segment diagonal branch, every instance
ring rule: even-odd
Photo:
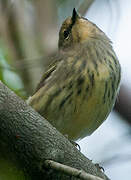
[[[69,176],[52,169],[48,169],[44,166],[45,160],[52,160],[77,169],[85,171],[85,172],[102,178],[108,180],[108,179],[93,163],[77,150],[77,148],[72,145],[68,140],[53,127],[42,117],[36,112],[4,85],[0,81],[0,155],[7,161],[15,166],[19,170],[24,172],[24,174],[29,176],[31,180],[55,179],[59,179],[66,180],[71,178]],[[78,179],[74,177],[73,179]]]

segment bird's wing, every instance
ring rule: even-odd
[[[46,72],[45,72],[41,78],[41,79],[38,85],[37,86],[37,87],[34,93],[36,93],[40,88],[44,86],[45,82],[45,80],[51,76],[52,72],[56,69],[58,62],[59,61],[54,61],[56,62],[51,63],[48,68]]]
[[[51,78],[52,73],[56,70],[60,62],[69,58],[66,57],[68,57],[68,53],[63,55],[63,54],[58,51],[58,52],[51,57],[49,57],[51,58],[47,60],[47,65],[46,70],[41,78],[41,79],[38,85],[37,86],[36,91],[35,89],[34,95],[42,86],[43,88],[46,83],[45,82],[50,76]],[[49,65],[48,63],[49,61]],[[59,77],[59,74],[58,75]]]

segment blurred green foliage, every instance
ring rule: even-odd
[[[17,94],[22,97],[25,98],[26,96],[26,92],[24,90],[24,85],[22,81],[20,76],[19,76],[17,71],[12,67],[11,68],[10,62],[11,60],[9,56],[8,51],[2,44],[1,42],[0,44],[0,80],[11,89]]]

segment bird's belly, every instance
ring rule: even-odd
[[[91,92],[90,96],[84,97],[81,95],[78,96],[69,103],[65,104],[58,112],[58,108],[57,105],[52,107],[55,107],[55,109],[50,109],[50,113],[43,113],[45,114],[45,118],[50,121],[52,125],[53,125],[63,134],[67,134],[69,138],[75,140],[80,139],[92,133],[97,129],[106,118],[111,110],[114,102],[114,99],[111,101],[107,98],[105,103],[103,99],[104,93],[103,89],[99,87],[96,88],[92,89],[92,94]]]

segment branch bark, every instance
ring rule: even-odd
[[[77,150],[77,148],[70,143],[67,138],[66,138],[61,134],[53,127],[42,117],[36,112],[4,85],[0,81],[0,156],[7,160],[16,166],[16,167],[24,172],[25,176],[27,176],[32,180],[60,179],[64,180],[70,179],[69,175],[64,174],[52,169],[48,169],[44,164],[45,160],[52,160],[77,169],[85,171],[85,172],[102,178],[108,180],[108,179],[99,168],[96,167],[93,163]],[[72,177],[73,180],[78,178]]]

